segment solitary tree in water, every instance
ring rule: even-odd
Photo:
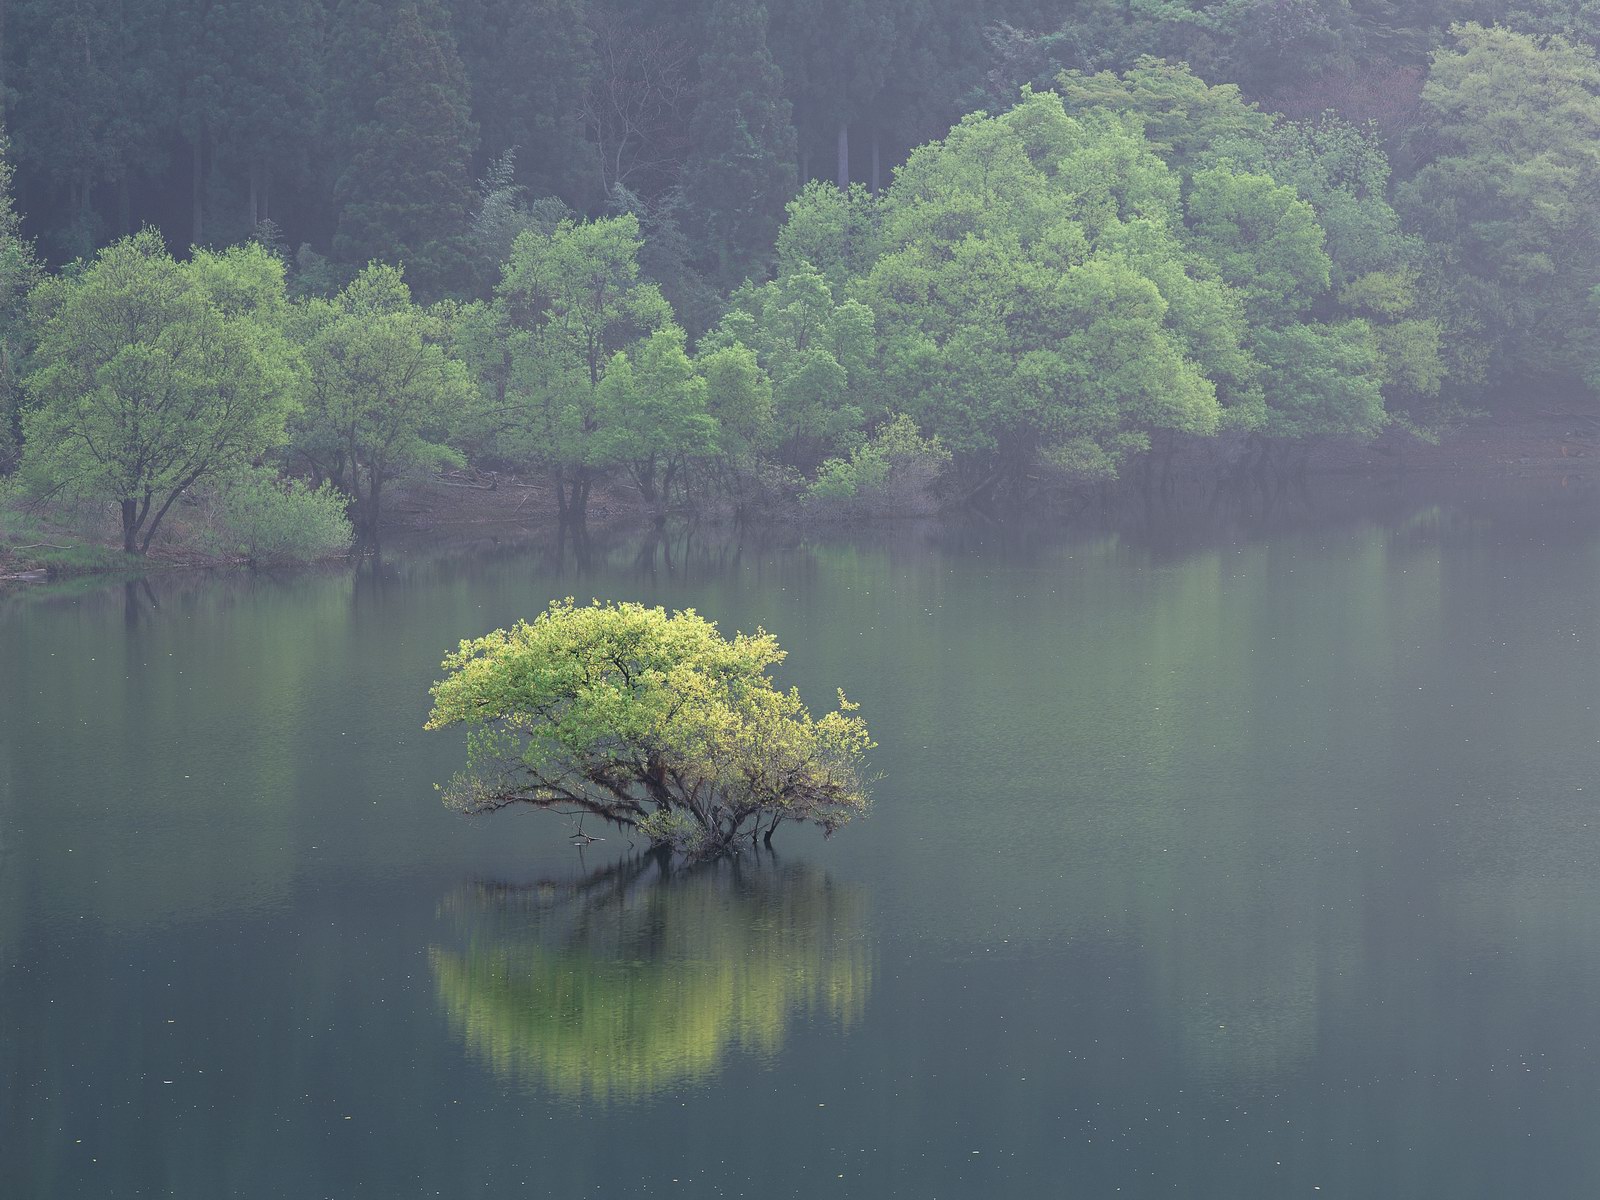
[[[534,620],[463,644],[443,662],[448,676],[433,688],[434,706],[427,729],[467,723],[469,767],[444,789],[447,805],[476,814],[520,803],[612,821],[695,857],[721,854],[770,834],[785,820],[816,824],[828,835],[868,807],[865,755],[873,746],[863,722],[841,691],[838,709],[815,720],[794,690],[779,692],[766,672],[786,655],[766,632],[727,638],[692,610],[672,613],[631,603],[576,606],[571,599],[554,603]]]

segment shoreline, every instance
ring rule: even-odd
[[[1391,482],[1409,479],[1475,479],[1487,483],[1542,480],[1563,487],[1574,481],[1600,481],[1600,419],[1580,413],[1548,412],[1515,418],[1491,414],[1432,446],[1395,431],[1368,443],[1321,443],[1307,456],[1304,479],[1371,479]],[[558,517],[552,487],[542,481],[500,476],[470,477],[454,473],[395,490],[385,526],[386,535],[402,542],[445,534],[505,530],[537,531],[555,526]],[[159,546],[146,556],[133,556],[108,543],[56,533],[46,527],[25,536],[31,540],[13,548],[0,541],[0,593],[29,585],[88,576],[138,576],[165,571],[248,567],[238,556],[213,556],[176,546]],[[623,490],[608,488],[593,493],[586,528],[597,533],[624,524],[649,521],[651,513]],[[1220,460],[1194,458],[1177,465],[1179,473],[1200,479],[1220,466]],[[353,555],[320,560],[328,564]]]

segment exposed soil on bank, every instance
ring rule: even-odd
[[[558,520],[559,509],[553,484],[538,479],[526,480],[502,473],[453,473],[397,490],[385,503],[384,531],[399,533],[432,532],[489,525],[504,526],[518,524],[545,525]],[[604,527],[618,520],[636,518],[642,513],[630,491],[596,486],[590,495],[586,523],[591,527]]]

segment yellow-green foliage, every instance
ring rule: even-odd
[[[571,1099],[636,1099],[709,1077],[734,1048],[763,1056],[778,1052],[794,1019],[815,1014],[848,1026],[864,1009],[871,982],[870,959],[861,932],[861,897],[804,868],[735,872],[703,868],[638,892],[608,889],[574,913],[544,903],[531,914],[517,894],[467,893],[450,901],[467,937],[462,949],[434,946],[428,955],[443,1008],[458,1036],[499,1074],[538,1084]]]
[[[764,630],[727,638],[692,610],[671,613],[633,603],[576,605],[570,598],[552,603],[537,619],[466,642],[444,660],[446,678],[434,686],[429,730],[459,723],[468,725],[468,769],[446,788],[447,804],[475,813],[521,802],[593,814],[638,829],[653,840],[695,853],[714,853],[787,819],[815,823],[829,833],[868,807],[864,756],[872,746],[864,724],[841,692],[838,709],[814,719],[795,690],[778,691],[766,672],[786,655]]]

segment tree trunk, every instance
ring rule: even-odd
[[[375,465],[370,471],[369,502],[364,516],[367,529],[370,534],[375,536],[379,530],[381,510],[381,492],[382,472]]]
[[[633,470],[642,500],[648,504],[653,504],[657,498],[656,485],[656,462],[652,459],[636,460]]]
[[[252,157],[248,173],[248,207],[249,227],[253,233],[260,225],[259,180],[259,170],[256,162]]]
[[[138,529],[137,510],[137,500],[125,498],[121,502],[121,515],[123,535],[123,548],[125,553],[136,553],[138,545],[137,540]]]
[[[837,137],[837,184],[841,190],[847,190],[850,182],[849,136],[849,125],[847,121],[840,121]]]
[[[198,246],[204,242],[204,222],[203,218],[204,198],[203,134],[197,130],[192,145],[192,244]]]
[[[880,190],[880,139],[878,130],[874,126],[871,137],[871,153],[870,188],[872,195],[876,197]]]
[[[677,473],[680,460],[674,459],[668,463],[664,476],[662,488],[663,505],[670,505],[673,484]],[[687,501],[687,487],[685,491]]]
[[[147,553],[152,540],[166,514],[173,504],[188,487],[192,485],[197,475],[191,475],[187,481],[173,489],[144,530],[142,541],[141,553]],[[143,524],[153,498],[147,495],[140,510],[139,522]]]

